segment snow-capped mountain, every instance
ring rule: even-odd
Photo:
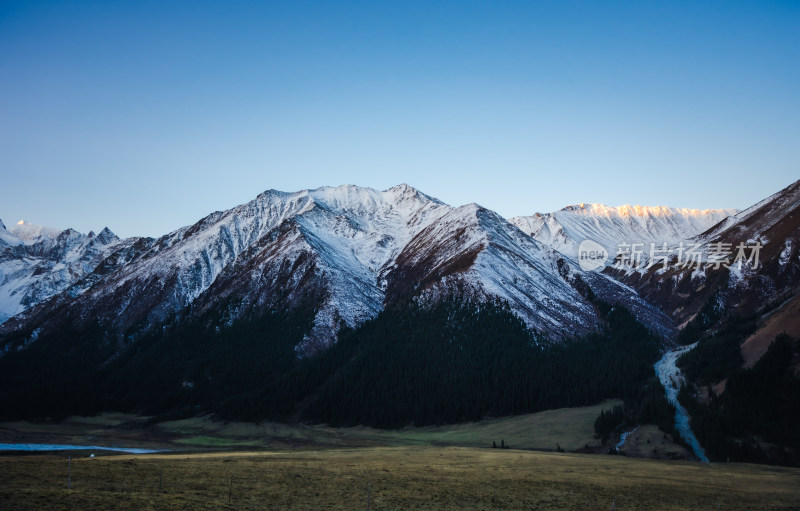
[[[0,249],[9,246],[20,244],[21,240],[9,232],[6,227],[4,223],[0,219]]]
[[[326,338],[341,325],[353,326],[381,311],[383,299],[377,280],[379,270],[397,254],[412,236],[449,207],[404,184],[382,192],[351,186],[288,193],[270,190],[248,203],[224,212],[213,213],[192,226],[185,227],[156,240],[139,240],[135,252],[122,257],[124,264],[115,263],[116,271],[95,281],[90,291],[69,306],[79,321],[97,321],[118,332],[126,331],[136,324],[146,329],[185,309],[205,293],[196,308],[204,309],[221,300],[235,298],[238,303],[235,314],[244,314],[259,306],[292,307],[313,295],[319,300],[314,332],[310,333],[309,339]],[[48,324],[62,316],[45,307],[28,313]],[[115,251],[111,253],[113,259],[121,259]]]
[[[96,235],[91,231],[87,236],[69,228],[60,232],[55,229],[21,222],[9,231],[0,223],[0,322],[33,306],[65,290],[93,271],[119,240],[107,227]]]
[[[62,232],[57,229],[45,226],[32,224],[24,220],[21,220],[7,231],[21,242],[25,244],[33,244],[44,240],[57,238],[56,237]]]
[[[267,191],[246,207],[255,211],[261,211],[267,203],[280,214],[271,215],[260,229],[261,235],[248,245],[213,283],[200,292],[197,308],[204,309],[221,300],[237,300],[234,315],[246,314],[268,307],[295,306],[311,300],[317,310],[312,331],[307,336],[306,343],[310,346],[326,345],[341,326],[355,326],[376,315],[383,308],[385,283],[380,282],[378,277],[384,267],[397,256],[408,241],[418,232],[452,208],[406,185],[401,185],[382,192],[353,186],[327,187],[293,193]]]
[[[423,292],[423,299],[449,293],[454,289],[487,297],[496,297],[509,302],[511,306],[527,323],[547,332],[558,332],[565,325],[576,325],[582,332],[595,326],[593,308],[558,272],[558,254],[540,245],[515,228],[500,216],[475,204],[453,209],[430,225],[409,242],[385,274],[388,301]]]
[[[660,265],[635,271],[625,268],[606,271],[636,289],[649,301],[661,307],[681,324],[691,319],[714,294],[721,308],[742,315],[800,292],[800,180],[784,189],[737,214],[728,217],[689,240],[700,247],[695,250],[702,254],[701,264],[680,264],[674,254],[666,270]],[[709,264],[709,254],[718,254],[723,264]],[[736,261],[741,244],[743,249],[741,262]],[[756,265],[754,249],[758,260]]]
[[[600,204],[580,204],[566,207],[556,212],[511,218],[511,222],[538,241],[577,261],[579,244],[585,240],[591,240],[601,245],[609,256],[607,263],[611,264],[620,244],[642,243],[645,254],[649,252],[650,243],[655,243],[658,248],[665,242],[669,246],[674,246],[705,231],[726,218],[738,214],[736,209],[684,209],[660,206],[655,207],[629,206],[611,207]]]
[[[528,236],[495,213],[475,205],[451,207],[404,184],[382,191],[353,186],[327,187],[291,193],[269,190],[250,202],[224,212],[215,212],[196,223],[157,239],[128,239],[110,246],[93,271],[47,303],[26,311],[1,325],[0,334],[46,331],[68,322],[74,327],[98,324],[113,337],[135,337],[177,316],[196,315],[222,308],[229,321],[270,310],[287,310],[305,305],[315,311],[313,326],[299,350],[313,350],[330,343],[341,326],[355,326],[379,313],[387,305],[403,299],[433,300],[445,293],[464,293],[481,299],[504,299],[532,327],[557,337],[594,330],[597,320],[593,305],[579,292],[575,277],[583,273],[575,264]],[[601,278],[611,294],[636,311],[646,311],[658,330],[667,331],[670,323],[629,290],[605,277],[587,276],[582,282]]]

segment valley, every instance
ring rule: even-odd
[[[708,509],[788,511],[800,507],[800,470],[747,464],[703,464],[590,455],[483,448],[408,446],[398,447],[333,448],[313,450],[230,451],[226,452],[77,457],[70,462],[71,489],[67,489],[67,460],[65,456],[0,456],[0,505],[4,509],[31,510],[48,508],[94,510],[105,509],[203,510],[208,509],[360,509],[383,510],[415,509],[438,510],[579,510],[594,509],[675,511]]]
[[[800,2],[379,1],[109,2],[75,1],[0,1],[0,321],[0,510],[227,510],[800,511],[800,65]]]
[[[118,238],[107,229],[86,235],[27,224],[0,232],[0,292],[8,319],[0,324],[0,419],[12,424],[0,433],[16,442],[95,445],[94,438],[105,438],[109,445],[170,449],[263,449],[438,445],[483,447],[491,443],[525,449],[608,452],[595,438],[600,412],[607,412],[600,438],[619,446],[622,454],[658,458],[707,458],[797,465],[798,443],[790,425],[798,398],[796,326],[793,322],[800,268],[799,181],[743,211],[579,204],[551,213],[507,219],[475,203],[454,207],[405,184],[381,191],[350,185],[286,192],[267,190],[245,204],[215,213],[158,238]],[[687,268],[675,257],[662,266],[621,267],[611,258],[597,271],[582,269],[575,249],[583,239],[594,239],[611,254],[614,243],[663,241],[669,252],[691,240],[706,255],[724,243],[748,242],[761,246],[758,263]],[[771,397],[773,420],[755,420],[749,411],[767,406],[748,385]],[[124,417],[86,434],[93,420],[73,417]],[[610,408],[594,408],[610,399],[620,400]],[[773,337],[790,332],[773,350]],[[582,418],[547,422],[565,414]],[[676,348],[692,342],[697,349]]]
[[[578,451],[605,452],[594,433],[594,421],[601,411],[621,404],[620,400],[610,400],[593,406],[552,410],[510,417],[488,418],[478,422],[420,427],[409,426],[399,429],[379,429],[362,426],[336,428],[325,425],[222,421],[205,416],[153,423],[152,418],[127,414],[107,413],[92,417],[70,417],[58,422],[46,421],[31,422],[21,421],[0,423],[0,443],[55,443],[133,447],[171,451],[181,451],[243,449],[312,449],[337,447],[404,446],[446,446],[487,447],[504,444],[517,449],[554,451],[559,447],[569,452]]]

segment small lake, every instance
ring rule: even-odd
[[[118,447],[96,446],[75,445],[63,444],[42,444],[28,443],[16,444],[0,443],[0,451],[28,451],[26,452],[43,451],[74,450],[109,451],[120,452],[135,454],[144,454],[160,452],[165,452],[162,450],[158,450],[135,448]]]

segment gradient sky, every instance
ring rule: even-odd
[[[0,1],[0,218],[9,226],[22,218],[35,223],[87,232],[107,225],[121,236],[156,236],[251,199],[268,188],[290,191],[327,185],[355,184],[382,189],[404,182],[455,206],[475,201],[508,217],[556,209],[579,202],[707,207],[745,207],[800,178],[800,2],[500,1],[406,2],[308,1],[272,2],[134,1],[58,2]]]

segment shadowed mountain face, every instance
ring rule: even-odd
[[[684,362],[687,380],[696,393],[723,392],[705,403],[686,395],[702,441],[710,445],[711,459],[770,460],[796,464],[797,439],[791,427],[798,399],[796,342],[782,334],[796,307],[800,271],[800,181],[744,211],[588,206],[569,207],[552,215],[508,220],[476,204],[451,207],[404,184],[384,191],[348,186],[287,193],[271,190],[238,207],[211,215],[162,237],[119,240],[109,230],[85,236],[70,229],[61,232],[24,224],[11,232],[0,223],[0,302],[15,314],[0,325],[0,415],[8,419],[56,417],[110,410],[144,410],[152,415],[214,413],[223,418],[291,420],[343,425],[360,424],[384,427],[453,422],[560,407],[591,404],[610,397],[625,399],[625,419],[671,431],[674,415],[652,370],[668,339],[698,343]],[[673,254],[666,264],[632,266],[610,259],[597,271],[584,271],[577,247],[585,236],[612,254],[619,243],[666,243]],[[673,255],[687,241],[706,259],[691,268]],[[712,253],[728,249],[728,264],[707,264]],[[747,440],[749,434],[777,443],[766,450]],[[781,300],[786,303],[758,317],[749,313]],[[751,260],[735,264],[739,244]],[[750,365],[743,370],[739,347]],[[690,324],[678,333],[675,322]]]
[[[594,307],[582,286],[597,281],[602,294],[643,314],[642,318],[657,331],[669,335],[671,321],[614,281],[587,275],[574,262],[535,240],[495,213],[474,204],[453,208],[408,186],[402,185],[383,191],[347,186],[288,193],[269,190],[250,202],[224,212],[215,212],[196,223],[157,239],[135,238],[121,241],[101,233],[91,243],[107,240],[102,251],[91,252],[92,263],[57,290],[0,326],[6,352],[59,328],[100,328],[109,341],[133,340],[168,323],[211,314],[224,315],[229,325],[242,318],[312,306],[315,319],[298,348],[302,353],[328,346],[342,326],[355,327],[394,303],[411,299],[432,302],[454,291],[477,299],[505,301],[532,328],[557,338],[591,332],[599,325]],[[13,253],[18,247],[4,248],[7,260],[3,268],[16,264]]]
[[[587,298],[586,286],[607,301],[624,304],[652,329],[667,337],[674,332],[662,309],[679,324],[691,318],[714,294],[732,309],[747,311],[794,290],[798,280],[798,214],[800,186],[796,183],[745,211],[629,207],[611,208],[599,205],[574,206],[552,214],[507,220],[475,204],[454,208],[404,184],[384,191],[352,186],[328,187],[292,193],[267,191],[248,203],[208,217],[158,239],[138,238],[119,240],[108,230],[87,237],[69,229],[53,237],[53,230],[23,224],[18,237],[3,228],[0,249],[0,293],[4,293],[9,319],[0,326],[6,352],[58,328],[102,327],[109,340],[134,339],[165,324],[204,314],[224,315],[229,323],[268,312],[290,311],[302,304],[314,308],[314,320],[298,349],[302,352],[327,347],[342,326],[355,327],[390,305],[411,299],[429,303],[454,292],[481,300],[503,300],[532,328],[556,338],[592,332],[598,325],[595,307]],[[582,236],[593,237],[604,247],[616,240],[678,242],[685,238],[709,251],[715,244],[761,243],[759,267],[686,268],[676,265],[636,269],[607,267],[603,273],[581,271],[576,262],[577,246]]]
[[[760,308],[796,294],[800,288],[800,180],[777,193],[741,212],[725,219],[689,241],[700,246],[698,251],[705,255],[721,253],[727,264],[709,264],[682,266],[673,258],[666,270],[660,265],[638,270],[608,268],[606,271],[637,290],[643,298],[660,307],[674,318],[679,325],[689,321],[713,296],[717,308],[730,314],[747,315]],[[741,265],[736,261],[740,244],[744,250]],[[754,249],[758,257],[756,268]]]

